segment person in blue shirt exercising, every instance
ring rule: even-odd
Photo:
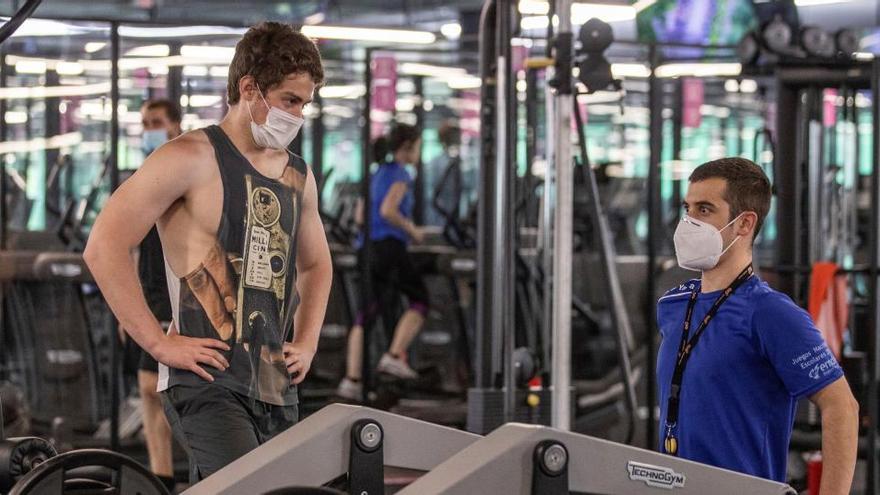
[[[703,164],[692,173],[683,207],[685,212],[674,234],[676,257],[681,268],[702,272],[701,278],[691,280],[667,292],[659,301],[657,312],[658,326],[662,337],[657,360],[660,413],[659,448],[667,454],[785,483],[788,449],[798,400],[806,397],[820,408],[822,420],[823,469],[821,483],[821,495],[849,494],[857,455],[858,407],[841,369],[807,313],[785,295],[769,287],[752,269],[752,246],[769,210],[772,186],[760,166],[743,158],[725,158]]]
[[[419,374],[408,365],[406,354],[408,347],[423,325],[429,306],[428,292],[420,273],[415,267],[407,250],[410,242],[421,243],[425,236],[412,220],[414,202],[413,193],[413,179],[404,165],[416,165],[420,162],[421,132],[417,127],[397,123],[387,138],[380,138],[374,145],[374,154],[379,166],[371,178],[370,237],[372,244],[371,269],[374,293],[390,289],[407,297],[408,307],[397,322],[389,349],[381,358],[376,368],[379,372],[401,380],[416,380]],[[381,313],[380,302],[377,298],[363,305],[349,334],[347,356],[346,375],[337,387],[337,395],[345,400],[358,401],[362,394],[361,371],[363,355],[363,328]],[[359,202],[356,215],[359,223],[363,221],[363,203]],[[388,161],[389,150],[392,159]]]

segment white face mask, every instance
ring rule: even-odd
[[[684,269],[696,271],[706,271],[716,267],[721,257],[741,236],[737,236],[725,249],[723,245],[722,231],[739,219],[741,214],[719,230],[711,224],[686,216],[682,218],[674,234],[674,245],[679,266]]]
[[[297,117],[276,107],[269,106],[260,91],[260,96],[266,106],[269,110],[264,124],[258,124],[254,122],[249,102],[248,105],[248,110],[252,120],[250,124],[254,141],[257,146],[264,148],[272,148],[282,150],[287,148],[288,146],[297,135],[304,122],[303,118]]]

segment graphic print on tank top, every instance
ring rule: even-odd
[[[231,351],[223,353],[231,365],[225,372],[204,366],[218,384],[270,404],[289,405],[297,403],[296,392],[284,363],[283,343],[292,341],[294,315],[299,299],[296,289],[295,252],[302,196],[308,170],[302,159],[292,153],[282,176],[277,180],[263,176],[241,154],[218,126],[209,126],[205,131],[215,149],[223,186],[223,211],[215,245],[197,269],[180,279],[168,276],[176,325],[182,335],[220,339],[230,345]],[[205,382],[190,371],[164,368],[165,375],[160,377],[160,388],[183,384],[197,384]]]

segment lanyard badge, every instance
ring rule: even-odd
[[[721,294],[709,310],[690,340],[688,339],[690,331],[691,322],[698,295],[698,290],[692,291],[689,301],[683,326],[682,337],[676,358],[670,391],[670,395],[667,403],[666,434],[664,442],[664,453],[671,455],[677,455],[679,446],[675,431],[678,423],[679,407],[683,375],[687,363],[702,334],[721,306],[735,291],[741,285],[753,275],[754,271],[750,264],[736,278]]]

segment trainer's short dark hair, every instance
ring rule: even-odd
[[[324,80],[324,72],[320,54],[314,42],[290,25],[278,22],[266,21],[251,27],[237,44],[234,55],[229,67],[227,87],[227,100],[230,105],[237,104],[240,100],[239,83],[242,77],[249,75],[253,77],[261,90],[266,91],[282,82],[288,75],[303,73],[309,74],[315,85],[321,85]]]
[[[182,115],[180,107],[167,99],[156,99],[154,100],[149,100],[144,103],[144,107],[148,110],[163,109],[169,120],[175,123],[180,124],[182,121]]]
[[[749,211],[753,212],[758,216],[753,239],[758,236],[770,208],[771,196],[771,184],[763,169],[751,160],[737,157],[729,157],[708,162],[701,165],[694,170],[689,179],[693,183],[715,178],[725,179],[726,183],[723,199],[730,205],[730,221],[744,212]]]

